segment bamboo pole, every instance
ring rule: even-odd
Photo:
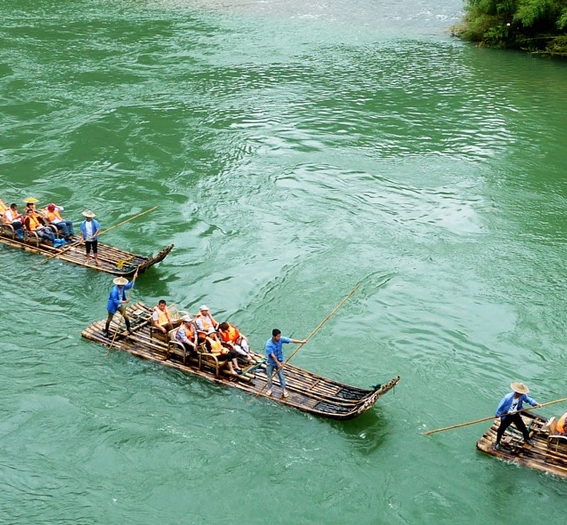
[[[298,352],[322,327],[342,306],[357,290],[360,286],[360,283],[351,290],[351,291],[335,308],[309,335],[305,340],[305,342],[300,344],[292,354],[284,361],[284,365],[288,363]]]
[[[468,422],[445,427],[424,432],[423,435],[429,435],[440,432],[457,428],[468,426],[482,422],[488,421],[497,417],[495,416],[489,416],[487,417]],[[530,411],[536,408],[540,408],[554,404],[562,402],[567,401],[567,397],[553,401],[547,402],[536,407],[525,408],[517,412],[525,412]],[[508,413],[498,417],[504,417],[509,415]]]
[[[119,223],[104,230],[99,233],[99,236],[104,234],[124,224],[153,211],[159,207],[157,205],[147,210],[127,219]]]
[[[322,321],[319,324],[308,336],[305,340],[305,342],[301,343],[296,349],[282,364],[282,370],[285,366],[297,353],[322,327],[342,306],[357,290],[360,286],[360,284],[357,284],[346,297],[341,300],[341,301],[327,317]],[[260,396],[267,386],[270,381],[277,372],[277,369],[272,372],[272,373],[268,380],[261,389],[255,396],[256,397]]]
[[[43,264],[49,260],[56,257],[60,256],[64,254],[68,251],[72,249],[73,247],[77,247],[83,243],[83,239],[78,240],[80,241],[76,241],[66,246],[60,251],[58,251],[49,255],[38,264]]]
[[[123,221],[100,232],[99,232],[98,236],[102,235],[122,225],[146,214],[158,208],[158,206],[155,206],[147,210],[129,218]],[[51,254],[39,263],[42,264],[51,259],[59,256],[65,253],[72,248],[80,245],[84,242],[84,238],[79,240],[63,248],[62,250],[55,253]]]

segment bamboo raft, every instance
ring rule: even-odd
[[[56,259],[110,274],[127,277],[132,276],[135,272],[142,273],[151,266],[163,260],[173,248],[172,244],[161,250],[153,257],[148,257],[127,252],[99,242],[98,251],[99,266],[95,265],[92,256],[89,263],[85,263],[85,249],[84,244],[80,242],[80,237],[74,235],[67,245],[60,248],[54,248],[50,243],[35,237],[27,237],[23,240],[19,240],[10,229],[3,225],[0,229],[0,242],[7,246],[14,248],[19,248],[31,253],[44,255],[49,259]]]
[[[497,418],[489,429],[478,441],[476,445],[478,450],[501,459],[564,478],[567,478],[567,445],[561,436],[551,436],[547,426],[547,419],[530,412],[525,412],[520,415],[530,432],[530,439],[534,442],[533,447],[525,444],[521,433],[512,425],[506,430],[501,442],[501,447],[498,451],[494,448],[497,430],[500,424],[500,418]]]
[[[184,364],[182,356],[173,352],[169,353],[167,341],[152,334],[150,321],[152,310],[140,302],[127,307],[133,334],[125,333],[113,320],[109,338],[103,334],[105,319],[92,324],[82,332],[82,336],[112,349],[122,350],[141,358],[151,360],[192,375],[223,385],[233,387],[252,395],[266,398],[284,405],[319,416],[339,420],[353,419],[371,408],[381,396],[393,388],[400,379],[399,375],[384,384],[365,389],[344,384],[312,373],[289,364],[285,366],[286,380],[289,397],[283,398],[277,377],[273,378],[274,387],[272,396],[267,396],[267,380],[265,360],[261,355],[254,353],[257,363],[253,365],[239,365],[244,369],[241,375],[233,375],[222,369],[218,370],[208,361],[189,357]]]

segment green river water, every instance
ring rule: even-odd
[[[362,287],[294,358],[294,365],[365,388],[401,374],[401,383],[359,419],[341,423],[320,419],[105,348],[81,338],[83,328],[104,316],[112,276],[0,247],[3,314],[0,318],[0,523],[15,524],[497,524],[565,523],[567,482],[484,455],[474,448],[489,422],[426,437],[424,431],[491,415],[513,380],[525,381],[539,403],[565,397],[565,298],[567,175],[567,63],[522,54],[484,49],[450,38],[449,29],[462,15],[461,1],[411,1],[331,0],[326,2],[209,0],[117,1],[0,0],[0,198],[21,203],[27,195],[65,205],[65,215],[79,224],[83,209],[93,208],[104,229],[158,204],[157,211],[110,231],[103,242],[149,256],[172,242],[176,246],[166,260],[140,277],[131,298],[153,304],[162,297],[195,313],[201,302],[242,329],[259,351],[275,325],[292,338],[305,338],[358,282]],[[567,406],[557,405],[540,410],[546,416],[561,414]]]

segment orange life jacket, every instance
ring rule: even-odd
[[[202,330],[198,329],[197,333],[198,337],[198,343],[202,345],[204,344],[209,352],[216,354],[224,354],[228,352],[223,346],[221,342],[218,338],[215,333],[210,334],[208,335],[204,332]]]
[[[236,341],[240,338],[240,334],[238,329],[234,326],[228,323],[229,327],[226,331],[219,330],[219,332],[224,342],[236,343]]]
[[[562,434],[566,434],[567,432],[567,424],[566,426],[567,420],[567,413],[566,413],[558,420],[556,428],[557,433]]]
[[[154,308],[154,312],[156,312],[158,316],[158,318],[157,323],[160,325],[173,324],[173,322],[170,314],[166,307],[165,311],[163,311],[158,307],[157,306]]]
[[[8,208],[2,199],[0,199],[0,215],[3,215],[8,209]]]
[[[215,337],[208,337],[206,338],[210,345],[210,349],[211,353],[224,353],[224,350],[220,341]]]
[[[59,210],[56,209],[52,212],[48,210],[46,214],[46,217],[49,222],[53,222],[55,220],[63,220],[63,219],[59,211]]]
[[[217,324],[212,315],[204,315],[199,312],[195,317],[195,321],[197,325],[202,324],[203,329],[207,332],[214,331],[215,327]],[[199,318],[201,321],[201,323],[198,323]]]
[[[28,215],[25,220],[25,224],[28,230],[31,231],[35,230],[44,225],[41,221],[41,217],[40,216],[36,214],[31,214],[33,215]]]
[[[188,327],[186,324],[182,324],[175,332],[175,340],[179,341],[183,341],[179,335],[180,331],[183,330],[187,339],[193,343],[195,339],[195,333],[193,325],[191,323]]]

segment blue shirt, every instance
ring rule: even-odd
[[[291,343],[291,339],[282,336],[278,342],[274,342],[272,338],[267,341],[265,345],[265,351],[267,359],[267,363],[273,366],[277,366],[276,361],[275,363],[271,355],[272,353],[279,362],[283,362],[283,352],[282,348],[283,344],[287,344]]]
[[[107,308],[108,312],[113,314],[117,311],[121,304],[121,301],[125,301],[127,298],[125,292],[130,289],[134,286],[134,280],[123,286],[121,291],[118,285],[115,285],[111,290],[107,304]]]
[[[98,235],[92,237],[92,238],[88,239],[87,236],[86,225],[87,221],[86,220],[81,223],[80,227],[80,231],[83,233],[83,237],[86,241],[90,242],[94,241],[98,239]],[[99,222],[94,219],[91,219],[92,225],[93,231],[92,229],[93,234],[98,231],[100,230],[100,226]]]
[[[500,417],[500,416],[509,412],[513,402],[514,392],[511,392],[504,397],[501,401],[497,408],[496,417]],[[525,402],[529,403],[532,406],[536,406],[537,402],[525,394],[522,394],[518,399],[518,404],[517,409],[518,411],[522,409],[522,403]]]

